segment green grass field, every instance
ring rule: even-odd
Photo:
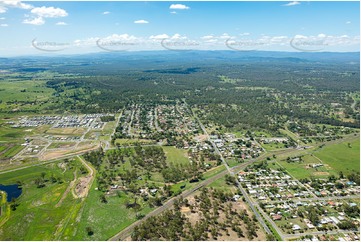
[[[310,155],[306,155],[302,157],[303,161],[303,162],[299,163],[297,162],[293,162],[289,163],[285,160],[279,161],[279,163],[282,167],[286,168],[289,173],[297,179],[309,178],[312,176],[316,178],[325,178],[332,174],[337,175],[333,170],[327,169],[327,167],[310,168],[309,169],[308,164],[314,164],[319,163],[321,162],[314,157]]]
[[[108,203],[101,203],[99,197],[102,193],[96,190],[96,181],[93,185],[87,198],[79,221],[81,221],[74,226],[78,228],[77,229],[74,237],[70,238],[73,240],[107,240],[118,232],[136,221],[136,214],[139,213],[144,214],[148,213],[153,209],[148,206],[140,199],[138,199],[138,203],[142,204],[142,208],[139,210],[129,209],[125,207],[126,202],[134,202],[134,200],[128,195],[123,192],[122,191],[120,197],[116,196],[107,197]],[[86,227],[91,227],[94,232],[93,236],[89,236],[86,231]]]
[[[284,160],[279,161],[280,165],[286,168],[289,173],[298,179],[314,177],[323,178],[333,175],[338,176],[340,171],[341,171],[346,175],[354,171],[360,171],[360,142],[357,138],[356,140],[349,142],[347,141],[342,143],[336,144],[328,145],[316,151],[312,154],[307,154],[302,157],[303,161],[300,163],[296,162],[292,162],[288,163],[285,159],[285,157],[283,157]],[[317,168],[307,168],[307,164],[315,164],[318,163],[322,163],[325,165]],[[351,148],[347,147],[350,142]]]
[[[4,151],[7,147],[8,146],[2,145],[0,143],[0,152]]]
[[[0,110],[5,111],[16,109],[23,111],[38,109],[40,110],[50,104],[45,103],[51,96],[54,90],[45,86],[46,81],[1,81],[0,95],[2,102],[0,105]],[[32,104],[33,102],[38,104]]]
[[[223,165],[221,165],[217,167],[210,170],[209,170],[203,174],[203,179],[207,179],[225,170],[227,168]]]
[[[221,177],[223,178],[218,179],[207,186],[209,187],[218,189],[222,189],[223,191],[232,192],[236,192],[237,190],[235,186],[226,184],[225,177]]]
[[[176,147],[167,146],[163,146],[165,147],[162,147],[165,153],[167,158],[167,162],[173,163],[176,164],[189,164],[189,159],[187,158],[187,154],[185,150],[174,148]]]
[[[327,145],[321,149],[315,152],[314,155],[320,159],[332,169],[337,173],[341,170],[344,174],[348,174],[354,171],[360,171],[360,141],[361,140],[358,139],[348,142],[338,143],[340,144]],[[350,142],[351,148],[349,148],[348,144]]]
[[[5,127],[4,123],[1,127],[0,125],[0,141],[10,142],[19,141],[20,141],[21,137],[22,139],[24,135],[25,132],[23,131],[27,129],[23,128],[12,128],[7,125]]]
[[[265,144],[261,144],[262,147],[268,151],[279,150],[277,149],[282,149],[286,148],[284,144],[282,143],[276,143],[272,142],[272,143]]]
[[[226,161],[229,167],[233,167],[240,164],[236,159],[230,158],[229,160],[227,157]]]
[[[74,161],[65,171],[57,166],[58,163],[53,163],[43,166],[37,166],[3,174],[0,175],[0,184],[13,184],[18,181],[22,181],[22,193],[18,200],[19,205],[16,210],[10,212],[10,217],[1,228],[0,239],[3,240],[59,240],[63,229],[67,226],[68,217],[71,213],[80,203],[80,199],[75,200],[69,192],[59,207],[55,206],[60,200],[70,181],[74,179],[73,172],[80,164]],[[42,172],[45,172],[45,179],[49,178],[51,174],[61,179],[63,183],[53,183],[47,180],[45,188],[37,188],[34,182],[36,178],[40,177]]]
[[[8,158],[10,158],[14,156],[21,151],[24,147],[20,145],[14,145],[14,146],[10,148],[5,152],[1,155],[1,157]]]

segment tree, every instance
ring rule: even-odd
[[[339,172],[339,177],[340,179],[344,179],[344,175],[342,171]]]
[[[45,178],[46,172],[41,172],[41,178],[44,179]]]
[[[276,240],[274,236],[272,235],[274,234],[266,234],[266,240],[269,241],[275,241]]]
[[[80,169],[81,174],[83,174],[87,173],[87,171],[85,167],[81,166]]]
[[[14,197],[12,197],[10,205],[11,210],[15,211],[17,207],[18,205],[19,207],[19,205]]]
[[[141,219],[145,217],[145,215],[140,213],[137,213],[136,215],[136,219],[140,220]]]
[[[233,176],[227,174],[225,177],[225,180],[228,185],[236,185],[237,183],[236,178]]]
[[[308,217],[311,222],[313,225],[317,225],[319,222],[319,216],[316,211],[316,210],[312,208],[311,211],[309,211]]]
[[[341,222],[338,225],[338,227],[341,229],[347,230],[351,229],[352,230],[357,229],[357,226],[349,220],[346,220]]]
[[[88,226],[87,228],[86,226],[86,231],[88,235],[88,236],[92,236],[94,233],[92,228]]]
[[[337,189],[343,189],[344,187],[345,186],[341,183],[339,182],[338,181],[335,185]]]
[[[45,186],[44,182],[42,178],[36,178],[34,182],[37,187],[37,188],[41,188]]]
[[[53,183],[56,183],[57,181],[57,180],[53,173],[52,173],[50,177],[50,181]]]
[[[350,174],[346,177],[349,179],[349,180],[358,184],[360,184],[360,174],[358,173],[354,172]]]
[[[100,197],[100,201],[103,203],[107,203],[107,200],[104,194],[102,194],[98,197]]]

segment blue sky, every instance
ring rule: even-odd
[[[101,51],[187,49],[217,50],[222,49],[245,50],[302,51],[359,51],[359,22],[360,18],[359,9],[359,2],[299,2],[295,1],[279,2],[144,2],[64,2],[44,1],[40,2],[12,0],[8,1],[0,1],[0,56],[55,53],[62,54],[84,53]]]

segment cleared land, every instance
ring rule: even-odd
[[[342,171],[344,174],[348,174],[354,171],[360,171],[360,141],[361,140],[357,139],[349,142],[343,142],[338,144],[328,145],[324,147],[320,150],[313,154],[320,159],[332,169],[336,172]]]
[[[305,154],[302,158],[302,162],[288,162],[284,160],[279,161],[280,164],[287,169],[288,172],[298,179],[314,177],[317,178],[325,178],[331,175],[338,176],[340,171],[341,171],[346,175],[354,171],[359,171],[360,167],[360,141],[356,139],[352,141],[348,141],[336,144],[327,145],[320,149],[310,154]],[[324,165],[316,168],[311,168],[309,165],[311,164],[322,164]]]

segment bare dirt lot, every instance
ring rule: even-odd
[[[87,130],[84,128],[51,128],[46,131],[47,134],[54,134],[71,135],[81,135]]]
[[[78,182],[75,188],[75,193],[77,197],[81,198],[86,197],[90,188],[90,185],[92,178],[89,174],[88,176],[79,178]]]
[[[99,148],[99,145],[97,144],[90,144],[88,145],[84,145],[80,146],[75,150],[48,150],[43,153],[41,157],[38,158],[41,160],[47,160],[60,158],[64,156],[65,155],[74,154],[74,155],[89,151]]]

